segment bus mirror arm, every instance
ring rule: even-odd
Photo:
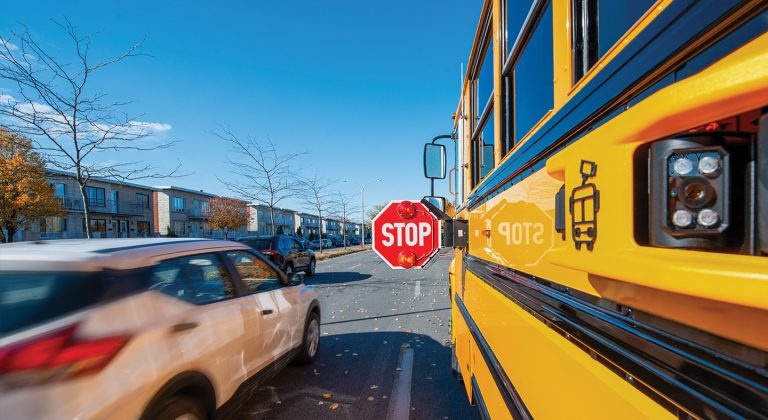
[[[433,204],[426,197],[421,200],[422,204],[434,215],[441,221],[450,220],[451,218],[443,211],[437,207]]]
[[[431,212],[440,220],[443,221],[443,228],[442,247],[468,247],[468,223],[466,220],[457,218],[452,218],[435,206],[425,197],[421,202]]]

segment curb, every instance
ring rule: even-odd
[[[353,249],[347,249],[346,251],[336,252],[332,254],[316,254],[317,261],[322,261],[342,256],[349,255],[360,252],[369,250],[372,248],[369,246],[364,247],[366,248],[360,249],[361,248]]]

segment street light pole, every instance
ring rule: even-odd
[[[377,179],[375,180],[369,181],[362,186],[361,191],[361,248],[363,248],[365,244],[365,214],[364,197],[364,193],[365,189],[369,184],[377,182],[381,182],[381,179]]]

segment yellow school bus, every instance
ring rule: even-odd
[[[455,166],[448,174],[457,214],[445,224],[445,243],[453,243],[456,255],[450,266],[454,370],[484,418],[622,418],[768,418],[768,5],[765,1],[707,0],[486,0],[482,7],[451,134],[437,137],[425,150],[425,175],[444,179],[442,144],[455,148]]]

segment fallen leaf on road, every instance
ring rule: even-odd
[[[370,388],[371,389],[375,389],[380,388],[376,385],[372,385]]]
[[[368,397],[367,400],[369,401],[373,401],[374,399],[374,397]]]
[[[318,405],[324,405],[324,402],[322,401],[318,401]]]
[[[329,408],[332,410],[336,410],[339,406],[339,404],[338,403],[334,403],[329,406]]]
[[[322,398],[329,399],[333,397],[333,394],[329,393],[324,393]]]
[[[352,353],[352,356],[358,356],[358,354],[356,353]]]

